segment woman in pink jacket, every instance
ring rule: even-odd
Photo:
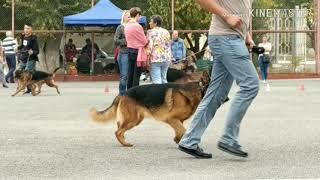
[[[145,34],[144,35],[144,30],[143,28],[138,22],[141,16],[141,9],[137,7],[135,7],[130,9],[130,17],[131,17],[130,21],[126,24],[125,29],[125,35],[127,43],[128,51],[128,62],[129,60],[128,76],[127,89],[130,89],[132,87],[139,86],[139,83],[142,70],[147,66],[147,57],[146,53],[145,48],[148,44],[148,41]]]

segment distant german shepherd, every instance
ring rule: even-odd
[[[10,95],[13,97],[19,93],[19,92],[24,91],[26,87],[30,87],[32,92],[33,97],[34,96],[38,95],[41,91],[41,88],[43,84],[47,84],[49,87],[53,87],[56,88],[57,93],[60,94],[60,92],[57,85],[54,84],[54,80],[52,79],[55,77],[55,73],[61,68],[56,68],[53,72],[52,74],[46,72],[40,71],[36,71],[32,73],[28,71],[24,70],[16,70],[14,75],[16,80],[17,80],[18,86],[17,90],[14,94]],[[38,91],[36,92],[35,90],[38,86]]]
[[[124,136],[125,132],[140,124],[145,117],[153,118],[168,124],[174,129],[175,133],[174,141],[178,143],[186,131],[183,125],[183,122],[192,116],[203,97],[206,91],[210,81],[210,75],[205,71],[198,82],[192,82],[184,84],[175,84],[171,83],[165,84],[154,84],[138,86],[128,90],[125,96],[117,96],[110,107],[105,110],[100,112],[93,108],[90,111],[91,117],[94,121],[104,123],[116,120],[118,128],[115,134],[119,142],[124,146],[129,147],[134,146],[131,144],[126,142]]]

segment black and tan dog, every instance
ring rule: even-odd
[[[11,95],[13,96],[17,95],[20,92],[24,90],[25,90],[26,87],[30,87],[32,92],[33,97],[34,96],[38,95],[41,91],[41,88],[43,84],[47,84],[49,87],[53,87],[56,88],[58,94],[60,94],[60,92],[57,85],[54,84],[54,80],[55,73],[61,68],[56,68],[52,74],[46,72],[40,71],[36,71],[32,73],[28,71],[24,70],[16,70],[15,73],[15,79],[17,80],[18,86],[17,91],[13,94]],[[38,88],[38,90],[36,93],[36,88]]]
[[[165,84],[154,84],[138,86],[128,90],[125,96],[117,96],[110,107],[103,111],[98,111],[93,108],[90,111],[90,115],[93,120],[97,122],[104,123],[111,122],[112,120],[116,120],[118,128],[115,134],[119,142],[124,146],[129,147],[133,145],[125,141],[125,132],[140,124],[144,118],[154,118],[154,119],[168,124],[174,129],[175,133],[174,141],[178,143],[186,131],[183,125],[183,122],[192,116],[203,97],[206,91],[210,81],[210,78],[207,72],[204,72],[200,80],[201,81],[182,84],[175,84],[171,83]]]
[[[167,81],[171,83],[186,83],[190,82],[197,81],[192,75],[193,74],[189,74],[182,70],[175,69],[173,68],[169,68],[167,72]]]

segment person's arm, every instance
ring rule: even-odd
[[[64,53],[67,53],[68,51],[67,45],[65,45],[64,48]]]
[[[183,40],[181,40],[181,41],[183,48],[183,57],[181,58],[186,58],[186,47]]]
[[[124,38],[120,38],[122,33],[123,35],[124,33],[124,27],[123,29],[120,25],[116,30],[115,37],[114,35],[114,40],[115,46],[118,46],[123,47],[127,45],[126,39]]]
[[[248,32],[247,36],[246,37],[246,44],[248,44],[250,48],[254,48],[252,47],[255,46],[255,44],[252,38],[250,33]]]
[[[18,43],[18,48],[16,49],[20,50],[24,47],[23,46],[24,37],[22,34],[21,38]]]
[[[2,47],[0,47],[0,63],[3,63],[4,61],[3,52]]]
[[[12,43],[13,41],[13,48],[14,52],[17,52],[17,43],[16,39],[13,39]]]
[[[99,46],[95,43],[94,45],[97,52],[97,54],[100,50]]]
[[[29,51],[30,56],[31,54],[36,55],[40,54],[39,53],[39,47],[37,39],[37,37],[34,37],[33,41],[32,39],[31,49]]]
[[[138,25],[140,26],[136,26],[138,27],[138,31],[139,35],[141,37],[140,40],[142,41],[142,45],[143,43],[146,47],[148,44],[148,40],[145,34],[144,35],[144,31],[141,25]]]
[[[152,33],[150,30],[147,32],[147,36],[146,36],[149,42],[147,46],[148,51],[151,53],[153,50],[153,44]]]
[[[1,45],[1,41],[0,43],[0,57],[3,57],[3,49]]]
[[[228,14],[228,12],[218,4],[217,4],[216,0],[197,0],[201,7],[206,10],[220,17],[232,28],[240,28],[242,24],[242,18],[239,16],[232,15]]]

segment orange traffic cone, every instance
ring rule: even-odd
[[[106,93],[110,92],[109,89],[108,84],[106,84],[105,87],[104,92]]]
[[[299,89],[301,92],[304,92],[305,88],[304,84],[300,84]]]

